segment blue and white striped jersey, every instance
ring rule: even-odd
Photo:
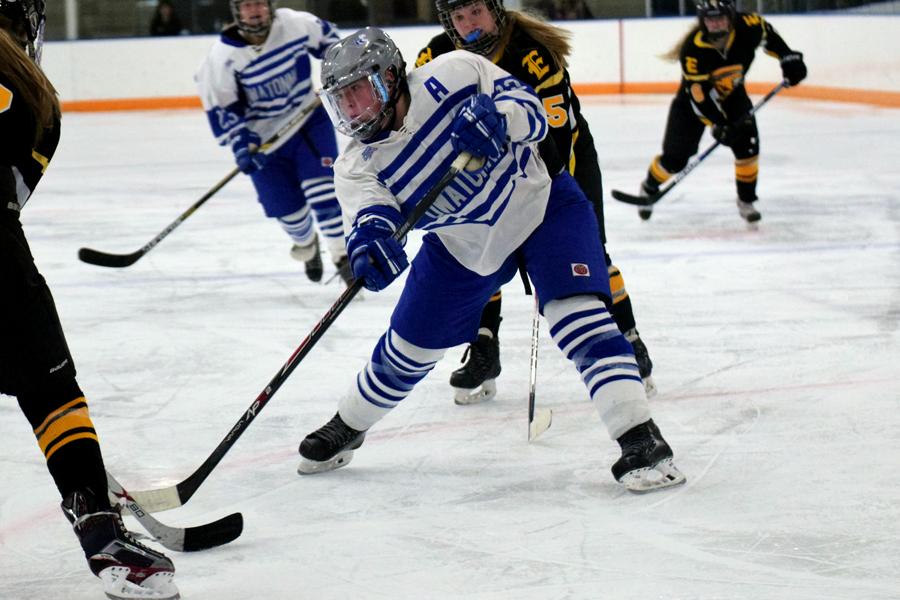
[[[310,56],[321,59],[326,49],[340,38],[335,25],[309,13],[277,8],[267,40],[260,46],[252,46],[241,37],[235,26],[226,29],[214,45],[195,77],[203,104],[214,134],[220,144],[226,144],[236,130],[245,124],[265,141],[287,123],[301,105],[309,104],[315,96],[311,78]]]
[[[508,256],[525,241],[542,220],[549,196],[551,180],[537,150],[537,144],[547,133],[546,117],[540,100],[532,89],[481,56],[466,51],[453,51],[409,73],[410,106],[401,128],[375,141],[364,143],[354,139],[335,163],[335,180],[337,195],[343,211],[345,233],[349,231],[359,211],[372,205],[386,205],[398,208],[405,217],[445,173],[455,157],[450,138],[452,121],[466,99],[478,93],[489,94],[508,121],[508,141],[505,154],[488,161],[482,171],[460,173],[447,187],[416,227],[435,232],[452,255],[466,268],[483,275],[496,272]]]

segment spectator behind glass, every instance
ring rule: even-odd
[[[591,19],[593,15],[583,0],[543,0],[534,4],[534,8],[541,13],[546,15],[548,20],[556,20]]]
[[[178,35],[182,32],[182,28],[180,20],[170,0],[159,0],[152,20],[150,26],[150,34],[153,36],[165,36]]]

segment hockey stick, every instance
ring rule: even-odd
[[[294,370],[363,287],[362,280],[355,280],[342,293],[264,389],[257,397],[200,467],[182,482],[163,488],[130,492],[130,496],[142,505],[145,511],[156,512],[175,508],[187,502],[274,395]],[[463,151],[452,163],[449,169],[418,204],[392,237],[399,240],[407,234],[437,199],[443,190],[459,172],[466,167],[472,157]]]
[[[694,159],[681,171],[672,177],[669,183],[655,194],[647,196],[632,195],[618,190],[612,190],[611,195],[616,199],[627,204],[639,206],[651,206],[656,203],[664,196],[710,155],[715,149],[722,145],[720,141],[716,141]],[[764,96],[741,120],[749,119],[773,97],[786,87],[786,82],[781,82]]]
[[[200,198],[150,241],[137,251],[127,254],[108,253],[84,247],[79,249],[78,258],[84,262],[99,266],[118,268],[130,266],[145,255],[219,191],[240,172],[238,168],[234,168],[231,172],[212,187]],[[314,102],[300,111],[283,127],[260,147],[255,151],[267,153],[277,149],[277,144],[286,140],[289,133],[317,108],[321,105],[321,100],[317,98]]]
[[[528,442],[532,441],[549,428],[552,422],[552,409],[536,409],[535,403],[536,399],[536,384],[540,319],[538,299],[535,293],[533,314],[529,382],[528,417]]]
[[[160,543],[168,549],[181,552],[199,551],[229,543],[241,535],[243,526],[242,513],[234,513],[216,521],[198,526],[181,528],[167,526],[150,515],[121,485],[107,470],[108,489],[111,495],[125,506],[144,528]]]

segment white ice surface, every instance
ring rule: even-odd
[[[573,368],[542,334],[537,402],[554,410],[553,426],[534,444],[525,443],[531,303],[515,282],[506,288],[501,336],[503,367],[497,400],[482,405],[455,407],[447,381],[463,350],[454,348],[404,404],[376,426],[348,468],[302,479],[295,474],[298,441],[328,420],[385,327],[401,284],[352,304],[285,384],[186,507],[158,515],[172,525],[195,524],[241,510],[247,523],[241,539],[215,550],[173,556],[183,598],[199,600],[292,599],[690,599],[879,600],[900,597],[900,125],[900,111],[777,98],[761,112],[760,228],[752,232],[736,215],[730,153],[720,149],[661,202],[651,222],[640,222],[633,207],[606,200],[609,251],[625,276],[660,391],[651,408],[689,481],[681,488],[639,497],[618,488],[608,471],[619,450],[608,438]],[[214,144],[200,111],[65,115],[62,146],[22,219],[39,266],[52,287],[109,468],[131,489],[175,483],[201,464],[338,296],[340,287],[309,284],[276,223],[264,219],[245,176],[233,181],[137,264],[120,271],[90,266],[75,259],[79,246],[124,253],[139,249],[232,168],[231,155]],[[0,400],[0,599],[102,598],[84,562],[27,422],[11,398]],[[668,97],[590,99],[584,105],[599,148],[607,189],[635,191],[662,139]]]

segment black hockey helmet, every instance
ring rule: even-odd
[[[247,23],[241,20],[240,15],[240,4],[248,0],[229,0],[230,7],[233,19],[242,33],[253,36],[266,36],[271,28],[273,20],[275,19],[275,7],[272,0],[265,0],[268,5],[270,15],[268,23],[253,25]]]
[[[436,6],[439,20],[444,30],[457,48],[474,52],[483,55],[489,54],[494,48],[501,34],[506,23],[506,13],[502,0],[436,0]],[[482,2],[493,15],[498,34],[488,34],[484,32],[478,31],[464,38],[459,34],[453,24],[451,16],[453,10],[477,3]]]
[[[45,0],[0,0],[0,14],[10,20],[14,29],[21,40],[28,53],[35,62],[40,63],[45,22]]]
[[[391,38],[382,30],[376,27],[366,27],[332,45],[325,53],[322,63],[321,71],[323,104],[336,128],[348,136],[363,140],[370,139],[384,129],[393,117],[396,103],[405,87],[406,66],[401,53]]]
[[[730,32],[733,27],[736,16],[736,9],[734,0],[697,0],[696,6],[697,14],[700,26],[706,35],[707,39],[712,40],[720,39],[726,36]],[[721,16],[727,16],[729,24],[727,30],[711,32],[707,29],[704,19],[707,17],[718,17]]]

